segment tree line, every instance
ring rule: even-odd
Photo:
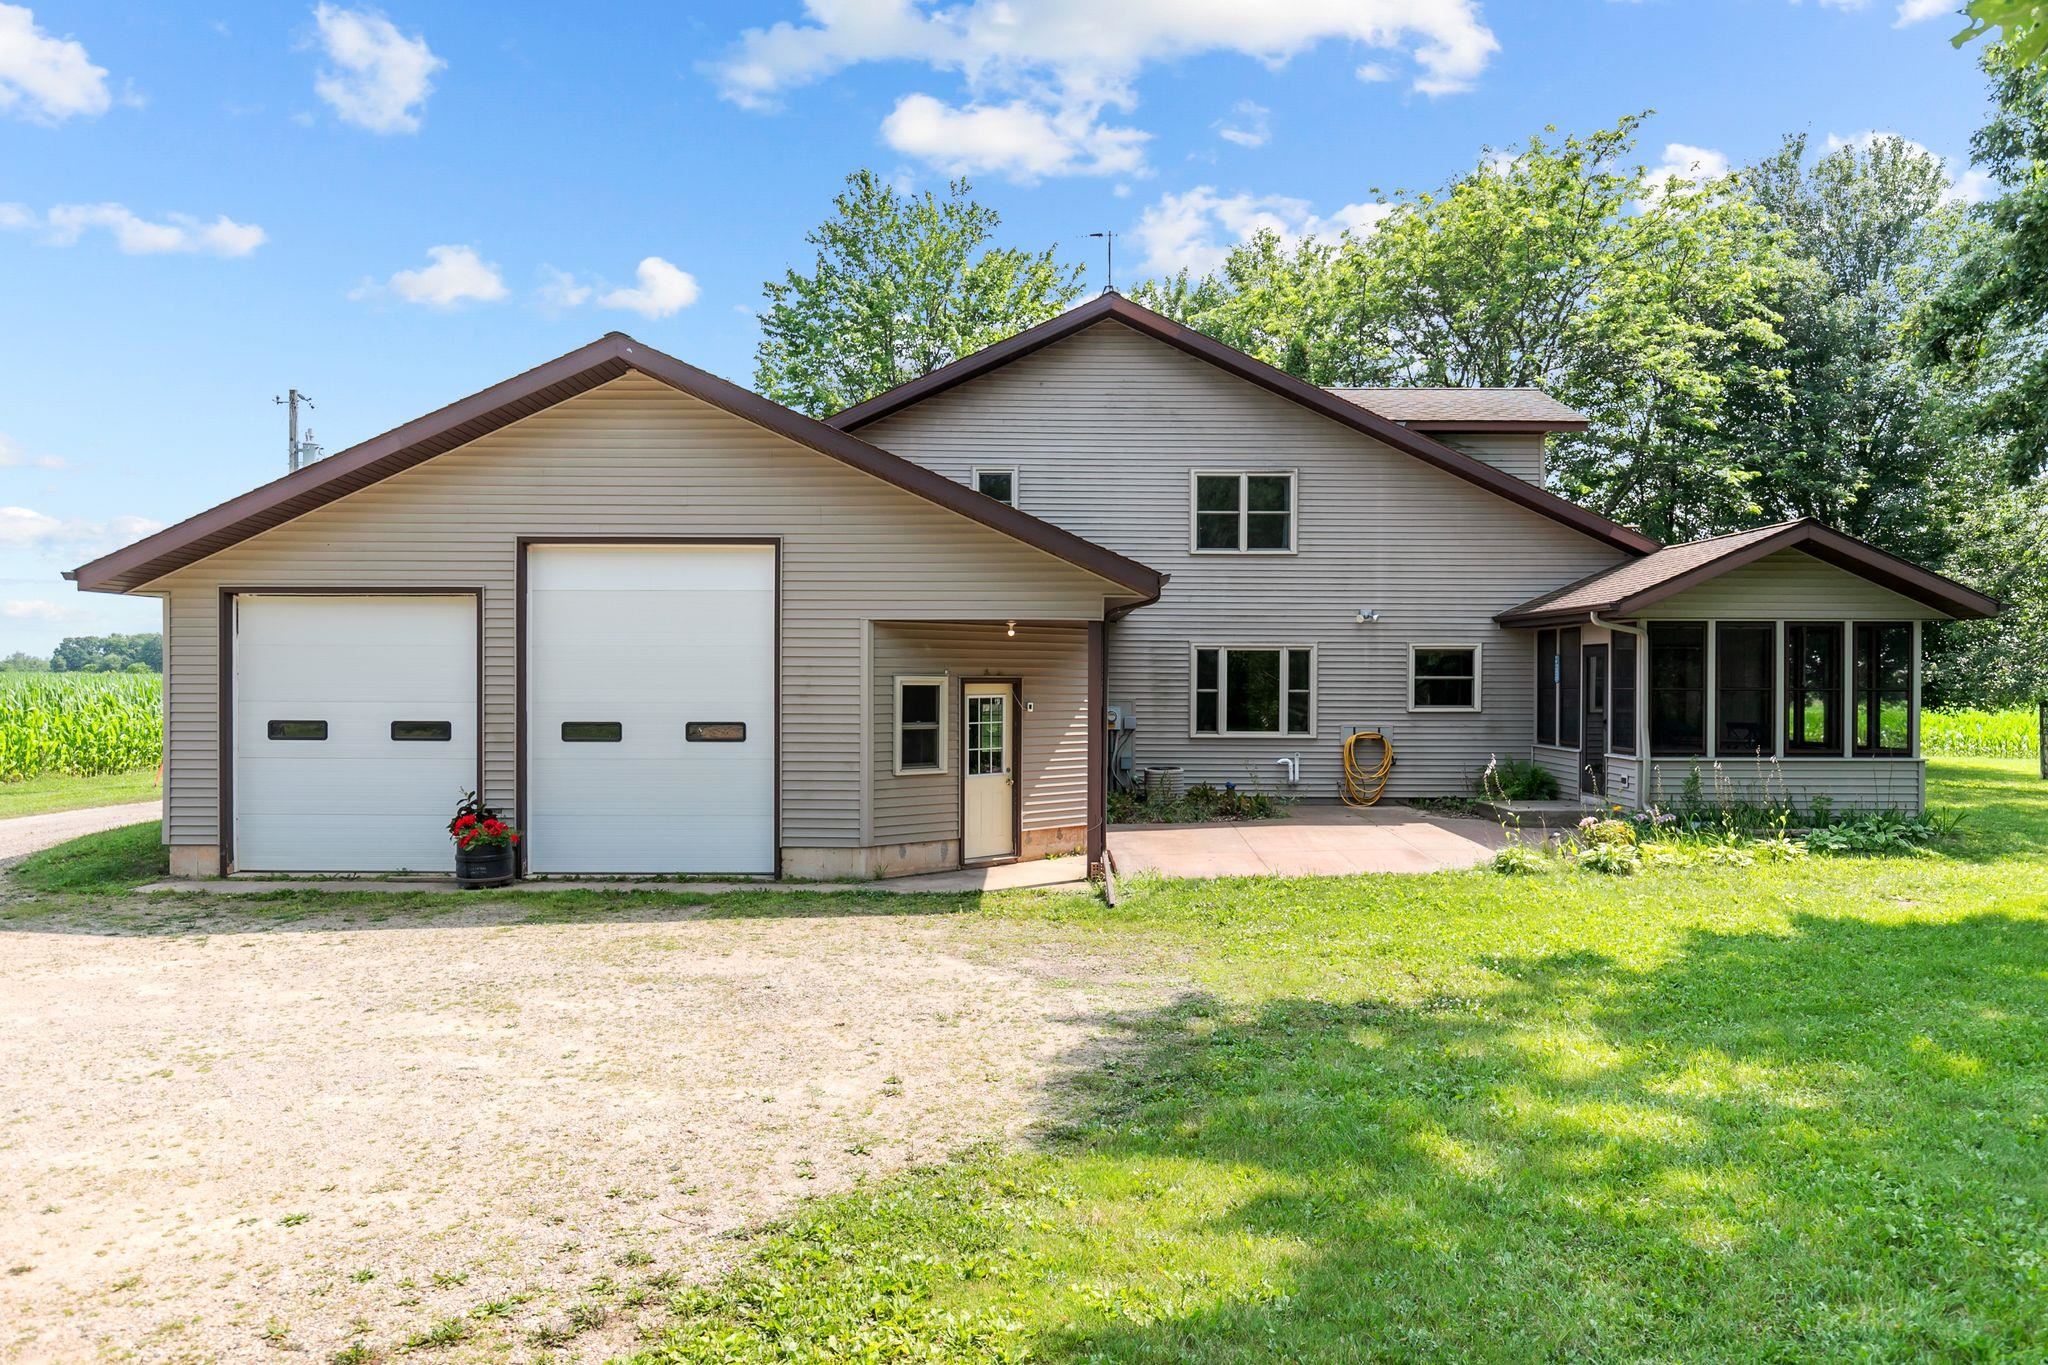
[[[1991,190],[1982,204],[1961,203],[1942,160],[1908,139],[1880,135],[1818,148],[1796,133],[1760,161],[1724,174],[1645,169],[1636,153],[1647,112],[1583,136],[1550,128],[1424,192],[1373,192],[1388,208],[1376,225],[1329,240],[1287,240],[1266,232],[1236,246],[1214,272],[1145,281],[1135,299],[1316,385],[1536,385],[1589,415],[1587,432],[1552,438],[1548,479],[1555,492],[1672,542],[1808,516],[1965,580],[2012,605],[1998,621],[1947,625],[1930,634],[1927,692],[1931,704],[2014,705],[2048,691],[2048,218],[2048,79],[2010,45],[1988,48],[1982,60],[1994,112],[1971,146]],[[906,194],[860,171],[814,234],[815,266],[767,284],[755,384],[766,395],[818,416],[861,401],[1061,312],[1080,295],[1084,271],[1057,253],[995,245],[999,217],[958,180],[941,193]]]
[[[161,673],[163,642],[160,633],[98,635],[63,639],[48,658],[17,651],[0,659],[0,672]]]

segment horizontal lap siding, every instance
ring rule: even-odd
[[[641,375],[628,375],[154,582],[171,600],[171,843],[218,842],[218,591],[221,586],[450,586],[483,588],[485,785],[488,797],[509,807],[516,796],[516,538],[554,535],[776,537],[783,539],[783,843],[790,846],[857,846],[861,840],[864,760],[859,726],[863,621],[878,615],[1082,620],[1101,615],[1104,581]]]
[[[1782,550],[1665,599],[1636,614],[1642,619],[1846,619],[1887,620],[1940,619],[1941,613],[1795,549]]]
[[[1545,437],[1540,433],[1472,433],[1446,432],[1436,434],[1440,440],[1501,470],[1538,486],[1542,486],[1545,478]]]
[[[1533,736],[1533,639],[1493,625],[1493,614],[1620,560],[1615,550],[1117,324],[1101,324],[863,429],[866,438],[964,482],[975,466],[1017,466],[1022,509],[1172,575],[1160,601],[1117,621],[1109,631],[1109,698],[1137,706],[1136,763],[1183,765],[1190,779],[1279,787],[1278,756],[1301,753],[1303,796],[1336,795],[1343,737],[1354,726],[1388,731],[1398,755],[1390,793],[1401,796],[1469,790],[1491,756],[1527,755]],[[1192,739],[1189,735],[1188,646],[1193,640],[1318,646],[1320,732],[1316,738]],[[1285,557],[1200,556],[1189,554],[1189,471],[1199,467],[1284,467],[1298,470],[1299,554]],[[1472,642],[1485,648],[1483,712],[1427,715],[1406,712],[1408,643]],[[1354,623],[1362,607],[1383,613],[1377,625]]]
[[[872,628],[873,789],[871,843],[894,843],[960,838],[961,684],[989,676],[1021,678],[1018,697],[1022,741],[1017,773],[1023,830],[1066,828],[1086,823],[1087,754],[1086,629],[1020,625],[1012,639],[1001,625],[908,625],[877,622]],[[898,675],[948,675],[948,771],[943,774],[894,774],[894,680]]]
[[[1710,805],[1725,803],[1791,804],[1802,811],[1823,796],[1838,810],[1897,810],[1917,812],[1924,807],[1924,762],[1908,758],[1793,759],[1780,762],[1734,759],[1696,761],[1668,758],[1650,760],[1644,802],[1670,806],[1679,800],[1692,769],[1699,770],[1703,799]]]

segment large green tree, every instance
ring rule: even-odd
[[[162,672],[162,634],[146,634],[68,637],[61,641],[53,653],[50,663],[52,670],[60,672]]]
[[[968,181],[954,180],[943,194],[904,194],[865,169],[849,176],[845,190],[835,198],[833,215],[805,238],[817,251],[811,272],[787,271],[782,282],[768,282],[756,359],[755,388],[772,399],[813,415],[826,415],[907,382],[1063,311],[1080,293],[1083,267],[1059,262],[1056,247],[1036,252],[990,245],[1001,221],[995,210],[973,199]]]

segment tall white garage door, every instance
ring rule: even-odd
[[[528,870],[537,873],[771,873],[775,867],[775,549],[756,545],[534,546],[527,550]]]
[[[477,784],[477,608],[473,596],[323,596],[243,595],[234,599],[234,866],[249,871],[453,871],[453,852],[445,828],[462,793]]]

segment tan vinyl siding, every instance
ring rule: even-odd
[[[1541,433],[1495,432],[1438,432],[1433,434],[1444,443],[1539,487],[1543,486],[1545,475],[1545,436]]]
[[[1023,830],[1072,827],[1086,823],[1087,760],[1086,629],[1019,625],[1015,639],[1007,637],[1003,625],[912,625],[878,622],[872,626],[873,799],[870,844],[959,839],[962,737],[962,683],[981,677],[1019,677],[1018,707],[1021,741],[1016,774]],[[944,774],[895,774],[894,683],[898,676],[947,676],[948,768]]]
[[[1657,758],[1649,761],[1644,804],[1672,805],[1679,799],[1692,768],[1700,770],[1703,799],[1709,804],[1744,802],[1776,805],[1789,803],[1803,815],[1816,798],[1825,797],[1836,810],[1897,810],[1918,813],[1924,806],[1924,761],[1910,758],[1790,758],[1783,760]]]
[[[1674,595],[1635,614],[1640,619],[1723,619],[1928,620],[1945,619],[1942,613],[1793,548],[1779,551]]]
[[[219,590],[223,586],[479,586],[484,592],[483,678],[486,794],[509,806],[515,797],[515,547],[518,536],[782,537],[783,844],[827,847],[859,845],[863,823],[862,656],[864,621],[876,617],[1099,619],[1107,582],[641,375],[628,375],[165,577],[150,587],[171,594],[170,842],[217,843]]]
[[[1302,754],[1302,796],[1335,797],[1343,738],[1353,727],[1384,729],[1398,753],[1390,793],[1397,797],[1468,790],[1491,755],[1526,755],[1533,735],[1533,638],[1495,626],[1491,616],[1543,591],[1619,562],[1621,553],[1118,324],[1105,322],[863,429],[866,438],[965,483],[975,466],[1017,466],[1022,508],[1171,575],[1161,600],[1118,621],[1109,630],[1109,699],[1136,703],[1136,763],[1180,764],[1190,779],[1280,787],[1278,756]],[[1318,649],[1317,738],[1190,738],[1189,645],[1193,641],[1311,646]],[[1297,470],[1298,554],[1283,556],[1194,555],[1189,552],[1189,472],[1197,468]],[[1409,643],[1464,643],[1484,646],[1483,711],[1411,715],[1407,709]],[[1355,624],[1363,607],[1383,613],[1376,625]]]
[[[1578,750],[1536,744],[1531,751],[1532,759],[1556,778],[1559,784],[1560,799],[1575,799],[1579,796]]]

